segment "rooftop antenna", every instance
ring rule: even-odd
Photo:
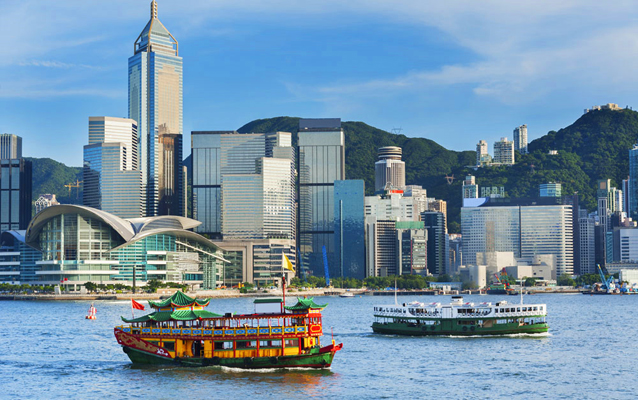
[[[157,19],[158,17],[157,4],[158,3],[154,0],[151,3],[151,19]]]

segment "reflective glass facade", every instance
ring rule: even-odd
[[[335,263],[331,267],[330,273],[331,277],[341,277],[361,279],[366,278],[365,259],[365,227],[364,204],[365,189],[363,180],[334,180],[334,209],[335,220],[334,233]]]
[[[39,268],[36,263],[41,260],[41,253],[25,244],[24,237],[25,231],[5,231],[0,234],[0,282],[4,283],[19,284],[28,284],[37,280],[36,271]]]
[[[638,212],[638,145],[635,145],[629,152],[629,185],[628,183],[629,191],[629,206],[628,215],[631,217],[635,217]]]
[[[0,160],[0,231],[11,230],[26,229],[32,214],[32,165],[30,161],[21,158],[19,159],[4,159]]]
[[[328,255],[328,263],[330,267],[335,264],[334,250],[334,180],[345,180],[345,137],[342,129],[333,126],[329,128],[319,128],[320,124],[308,124],[312,128],[307,128],[300,123],[300,130],[298,134],[298,158],[299,192],[298,241],[304,269],[316,276],[324,276],[322,249],[325,245]]]
[[[221,206],[222,202],[221,193],[221,138],[222,132],[191,132],[192,181],[192,189],[191,208],[193,212],[193,218],[203,222],[196,230],[200,233],[204,233],[215,239],[221,238]]]
[[[572,205],[557,205],[555,206],[524,206],[520,208],[521,250],[521,257],[530,258],[535,255],[552,254],[556,256],[556,272],[557,276],[564,274],[573,275],[573,254],[574,250],[573,241],[573,232]]]
[[[178,54],[178,43],[157,18],[157,6],[154,1],[151,6],[151,19],[135,42],[134,47],[135,54],[128,59],[129,95],[129,117],[138,122],[140,153],[139,161],[142,168],[146,195],[146,214],[150,216],[158,215],[160,199],[166,180],[162,178],[160,167],[168,163],[162,160],[165,155],[160,144],[160,136],[164,134],[183,134],[183,82],[182,59]],[[181,215],[182,211],[180,203],[173,203],[170,215]],[[172,173],[181,173],[181,159],[179,159],[179,168]],[[181,186],[177,193],[183,193]],[[180,183],[182,178],[174,178]]]
[[[519,206],[511,207],[461,207],[461,219],[463,254],[463,264],[468,265],[476,265],[476,253],[483,252],[513,252],[515,257],[520,257],[520,231]]]

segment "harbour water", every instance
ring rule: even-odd
[[[271,370],[258,372],[218,368],[134,367],[113,338],[113,326],[120,324],[120,316],[131,316],[130,302],[96,301],[97,321],[83,319],[91,302],[0,301],[0,325],[2,329],[0,352],[0,398],[149,398],[160,399],[183,398],[201,399],[208,398],[422,398],[435,396],[446,398],[632,398],[636,396],[634,381],[638,364],[638,347],[635,343],[638,333],[638,296],[596,296],[543,294],[524,297],[526,303],[547,303],[549,312],[550,334],[541,337],[443,338],[416,338],[375,335],[370,328],[373,306],[393,303],[394,298],[365,296],[352,298],[320,297],[316,302],[330,304],[324,312],[325,344],[329,343],[331,325],[337,343],[344,342],[344,349],[337,353],[332,368],[326,371]],[[212,300],[208,310],[219,313],[228,312],[247,313],[252,311],[252,298]],[[517,296],[466,296],[467,301],[477,302],[507,300],[512,303],[520,301]],[[399,296],[400,303],[414,300],[448,302],[449,296],[429,297]]]

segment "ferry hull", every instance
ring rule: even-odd
[[[385,324],[374,322],[372,328],[375,333],[399,335],[414,336],[485,336],[496,335],[519,334],[533,334],[544,333],[548,331],[548,324],[546,323],[519,326],[519,323],[497,324],[489,328],[485,328],[474,326],[462,326],[455,325],[456,321],[445,321],[440,325],[433,326],[401,323],[389,323]]]
[[[330,351],[323,353],[290,356],[270,357],[246,358],[221,358],[217,357],[209,358],[169,358],[160,356],[130,347],[123,346],[123,350],[134,364],[153,365],[169,365],[195,367],[220,366],[235,368],[248,369],[287,368],[313,368],[322,369],[330,367],[334,357],[335,351]]]

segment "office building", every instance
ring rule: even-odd
[[[562,195],[562,187],[561,183],[548,183],[544,184],[540,184],[539,190],[540,192],[540,197],[555,197],[560,198]]]
[[[298,165],[299,187],[298,222],[298,245],[302,260],[300,263],[314,275],[323,277],[324,273],[322,250],[325,246],[329,265],[334,264],[334,180],[345,180],[345,138],[340,119],[301,119],[299,123],[298,140]]]
[[[463,243],[463,257],[465,265],[477,265],[476,254],[482,252],[512,252],[516,258],[529,258],[539,254],[553,254],[556,258],[556,274],[573,274],[574,235],[571,205],[562,205],[560,200],[555,198],[539,198],[537,199],[486,199],[484,203],[472,206],[464,206],[461,210],[461,223]]]
[[[508,165],[514,164],[515,160],[514,155],[514,141],[509,141],[504,137],[499,141],[494,143],[494,153],[493,162]]]
[[[396,220],[379,220],[375,215],[369,215],[365,217],[366,235],[366,260],[367,276],[391,276],[400,274],[398,254]]]
[[[32,214],[32,163],[22,158],[14,159],[0,159],[0,231],[26,229]]]
[[[22,137],[12,134],[4,134],[0,134],[0,159],[17,159],[22,158]]]
[[[410,274],[427,275],[427,242],[428,238],[423,221],[396,221],[395,228],[397,232],[397,255],[400,274]]]
[[[158,19],[157,4],[155,0],[151,1],[151,13],[149,21],[134,43],[134,55],[128,59],[128,77],[129,117],[137,122],[139,137],[139,162],[145,196],[145,215],[153,216],[161,214],[182,215],[184,210],[182,180],[181,140],[175,140],[174,135],[181,135],[183,131],[183,84],[182,59],[179,55],[178,42]]]
[[[330,272],[330,277],[337,277],[363,279],[366,277],[365,259],[366,255],[365,248],[365,216],[364,205],[365,189],[363,180],[334,180],[334,215],[335,233],[334,237],[335,261],[334,266]]]
[[[444,222],[444,232],[447,233],[447,202],[443,200],[431,199],[429,199],[428,204],[428,211],[430,211],[439,212],[443,214]]]
[[[273,238],[295,240],[295,232],[294,216],[295,209],[294,188],[291,184],[291,159],[268,158],[263,157],[257,160],[255,174],[224,174],[222,185],[222,235],[225,240],[252,239],[262,239]]]
[[[144,197],[142,177],[142,173],[139,169],[139,154],[137,125],[134,120],[110,117],[89,117],[89,144],[84,147],[83,186],[83,205],[102,210],[122,218],[138,218],[144,216]]]
[[[478,166],[488,164],[492,161],[488,153],[488,145],[486,141],[484,140],[480,140],[477,145],[476,150],[476,163]]]
[[[638,211],[638,143],[633,148],[629,150],[629,192],[628,196],[629,200],[629,208],[627,211],[629,216],[635,219],[637,215]]]
[[[375,216],[380,220],[418,220],[418,215],[415,210],[415,197],[405,197],[400,193],[390,193],[386,195],[365,196],[365,216],[371,215]]]
[[[471,175],[468,175],[463,182],[462,187],[463,197],[464,199],[469,198],[478,198],[478,186],[475,181],[475,177]]]
[[[622,188],[621,186],[622,194],[622,207],[623,211],[627,213],[628,217],[630,213],[630,179],[628,176],[627,179],[622,180]]]
[[[221,240],[223,223],[222,206],[235,207],[239,210],[245,202],[232,193],[231,185],[243,191],[248,190],[253,197],[259,197],[261,203],[271,201],[267,193],[265,197],[262,191],[273,185],[284,185],[280,178],[272,175],[272,167],[276,161],[266,161],[265,180],[259,166],[264,165],[261,159],[274,160],[282,160],[288,167],[288,171],[282,171],[282,178],[290,180],[286,185],[272,188],[280,194],[283,189],[286,193],[285,211],[292,213],[284,219],[292,221],[293,228],[292,239],[296,238],[296,216],[294,206],[295,191],[294,182],[294,152],[292,148],[292,134],[285,132],[240,134],[234,131],[195,131],[191,133],[192,161],[192,191],[191,206],[193,217],[202,222],[201,226],[197,227],[197,232],[216,240]],[[242,214],[230,218],[251,219],[253,210],[249,205],[242,209]],[[222,190],[224,184],[226,193],[239,201],[237,205],[232,205],[229,197],[228,201],[223,201]],[[235,229],[236,224],[229,220],[226,229],[227,233]],[[252,220],[253,228],[246,226],[241,230],[254,231],[256,222]],[[277,208],[275,213],[281,217],[283,208]],[[294,205],[289,205],[291,197]],[[252,192],[248,187],[252,184]],[[226,209],[228,215],[230,208]]]
[[[25,243],[25,230],[9,230],[0,232],[0,283],[7,283],[15,285],[26,284],[31,284],[38,280],[36,273],[41,267],[38,263],[41,259],[41,253]]]
[[[528,151],[528,144],[527,125],[522,125],[514,129],[513,133],[514,145],[514,149],[522,154],[526,154]]]
[[[53,205],[59,205],[59,203],[56,198],[56,194],[42,194],[35,202],[35,210],[36,214],[43,210],[44,209]]]
[[[386,190],[404,190],[405,186],[405,163],[401,161],[402,151],[401,147],[390,146],[378,148],[378,156],[379,160],[375,164],[375,193],[382,193]]]
[[[422,188],[422,186],[418,185],[406,185],[404,196],[412,198],[415,214],[418,215],[422,212],[428,210],[428,205],[427,190]]]
[[[618,228],[613,230],[613,255],[614,253],[613,262],[630,263],[638,262],[638,229],[632,228]]]
[[[427,269],[430,275],[436,275],[445,274],[448,256],[448,246],[446,243],[446,237],[445,216],[442,212],[434,211],[421,212],[421,220],[424,224],[424,228],[427,233]]]
[[[143,286],[151,279],[187,284],[194,288],[213,289],[221,285],[221,278],[225,262],[224,251],[209,240],[191,231],[199,222],[188,218],[175,216],[123,219],[109,213],[88,207],[73,205],[59,205],[46,208],[30,222],[23,239],[28,248],[36,249],[41,255],[41,260],[35,261],[36,271],[27,273],[34,276],[33,284],[58,284],[62,279],[71,290],[88,282],[100,284],[122,284]],[[18,236],[13,235],[19,241],[23,240]]]

